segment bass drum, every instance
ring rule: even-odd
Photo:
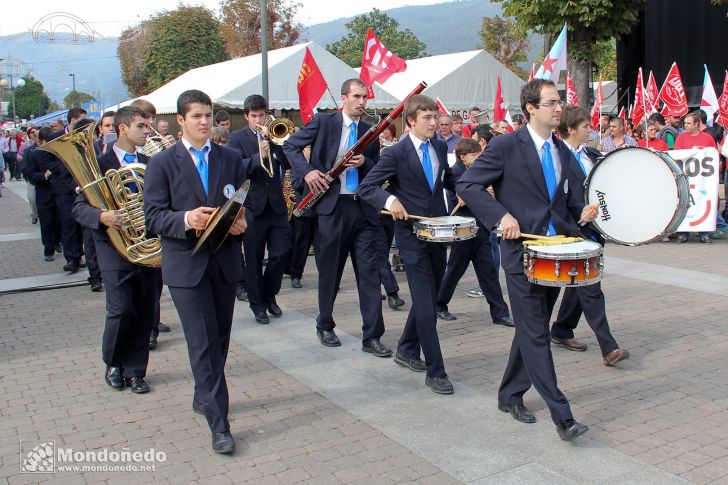
[[[585,203],[599,205],[598,216],[592,224],[596,230],[606,238],[620,244],[634,246],[658,240],[676,231],[688,211],[689,205],[689,183],[688,178],[674,160],[664,153],[637,147],[627,147],[613,151],[596,163],[585,182]]]

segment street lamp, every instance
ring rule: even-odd
[[[72,92],[74,96],[74,101],[72,104],[74,105],[71,107],[76,107],[76,102],[78,98],[76,91],[75,80],[75,75],[76,74],[72,73],[68,75],[71,77],[72,77]]]
[[[9,74],[10,82],[5,79],[0,80],[0,87],[6,88],[9,84],[12,98],[12,102],[13,126],[16,126],[16,120],[15,97],[15,91],[16,87],[23,87],[25,84],[25,80],[21,78],[13,85],[13,75]]]

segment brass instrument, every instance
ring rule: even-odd
[[[297,130],[292,121],[286,118],[275,118],[272,116],[268,116],[263,125],[266,129],[268,133],[267,137],[270,143],[280,146]],[[257,132],[260,163],[263,170],[267,173],[269,177],[273,177],[273,165],[269,152],[267,157],[262,152],[262,142],[264,139],[261,128]],[[267,163],[263,160],[268,159]]]
[[[137,150],[140,153],[150,158],[155,155],[168,148],[174,144],[152,127],[150,127],[154,134],[148,137],[145,145]]]
[[[91,124],[85,128],[73,131],[43,145],[37,149],[52,153],[60,159],[68,169],[79,187],[76,191],[83,193],[90,205],[101,210],[120,211],[128,222],[123,228],[109,228],[107,233],[114,247],[125,259],[134,264],[157,267],[161,264],[161,241],[159,237],[148,237],[146,232],[143,202],[143,187],[146,165],[139,163],[131,163],[117,170],[111,169],[102,175],[94,152],[92,135],[95,125]]]
[[[294,188],[292,187],[291,174],[291,170],[287,170],[285,173],[283,182],[282,187],[284,199],[286,203],[287,208],[288,218],[290,220],[292,216],[293,211],[297,203],[297,200]]]

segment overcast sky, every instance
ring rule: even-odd
[[[190,2],[181,2],[177,0],[111,0],[105,1],[93,0],[71,0],[63,3],[44,0],[31,3],[33,8],[28,8],[26,4],[14,2],[7,3],[3,11],[0,26],[0,36],[30,31],[44,16],[59,12],[73,14],[88,23],[100,36],[118,36],[120,32],[159,11],[175,9],[180,2],[189,5],[203,5],[218,13],[220,0],[202,0]],[[301,5],[298,18],[305,26],[368,12],[375,7],[381,10],[408,5],[425,5],[439,3],[447,0],[370,0],[366,2],[334,2],[330,0],[300,0]],[[59,31],[71,31],[60,26]]]

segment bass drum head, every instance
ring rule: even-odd
[[[679,180],[682,173],[676,163],[666,156],[638,147],[630,147],[617,150],[609,154],[595,165],[586,181],[586,203],[599,205],[598,215],[593,223],[596,229],[606,238],[625,245],[637,245],[647,243],[663,237],[674,224],[674,219],[680,207],[681,197]]]

